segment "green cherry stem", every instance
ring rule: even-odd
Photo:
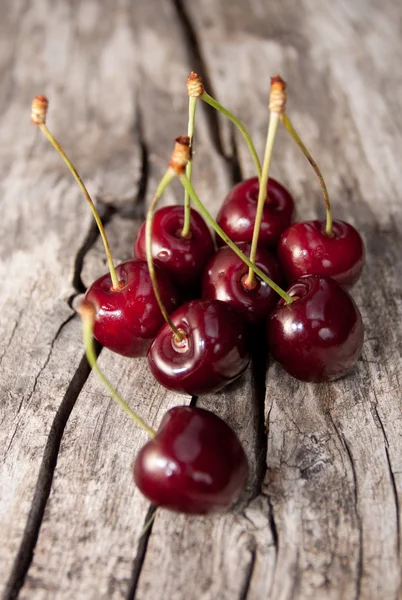
[[[333,237],[332,226],[332,214],[329,196],[325,181],[317,164],[314,160],[294,128],[286,113],[281,114],[281,120],[285,127],[308,160],[315,172],[319,180],[322,189],[326,210],[326,225],[325,232],[329,237]]]
[[[117,277],[111,254],[110,248],[103,225],[97,210],[81,178],[76,169],[69,159],[60,145],[48,129],[46,123],[46,116],[48,101],[45,96],[36,96],[33,101],[32,106],[32,122],[38,126],[38,127],[62,158],[66,164],[79,186],[85,197],[89,205],[99,230],[104,246],[110,273],[112,282],[112,290],[118,290],[120,287],[120,283]]]
[[[86,354],[89,364],[114,399],[136,424],[142,428],[152,439],[157,433],[145,423],[127,404],[118,393],[103,373],[98,366],[97,361],[93,338],[93,330],[96,310],[93,304],[84,300],[81,304],[78,310],[82,320],[83,334],[83,340]]]
[[[282,298],[288,304],[292,303],[295,300],[289,295],[272,280],[247,258],[230,238],[226,234],[215,221],[199,199],[191,183],[183,172],[183,174],[177,174],[180,180],[185,189],[187,189],[192,200],[204,218],[214,230],[221,238],[243,261],[250,268]]]
[[[192,176],[192,160],[191,155],[193,144],[194,130],[196,107],[197,101],[197,97],[189,96],[189,109],[188,132],[188,136],[190,140],[190,158],[187,164],[186,169],[186,175],[191,182]],[[184,202],[184,221],[183,228],[181,233],[181,237],[185,239],[190,235],[190,219],[191,215],[190,198],[187,191],[185,189]]]
[[[255,148],[250,136],[242,122],[234,115],[206,92],[204,91],[200,98],[205,102],[220,112],[230,120],[239,130],[243,136],[246,142],[252,156],[255,166],[257,173],[258,179],[261,180],[261,167],[259,159]]]
[[[280,116],[284,109],[286,102],[286,85],[278,75],[271,78],[271,85],[269,103],[270,115],[262,169],[262,174],[260,179],[256,213],[250,252],[250,261],[254,266],[255,262],[263,213],[265,203],[270,201],[267,198],[267,192],[268,178],[272,157],[274,143]],[[255,276],[254,271],[250,266],[247,278],[244,283],[245,287],[249,289],[253,288],[255,284]]]
[[[161,296],[154,265],[152,254],[152,231],[155,209],[157,204],[165,189],[176,176],[175,170],[169,167],[162,178],[159,184],[155,194],[152,200],[147,213],[145,228],[147,262],[154,293],[160,309],[165,320],[172,330],[175,336],[179,341],[183,340],[184,336],[180,330],[174,325],[163,303]]]

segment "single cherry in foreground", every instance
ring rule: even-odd
[[[105,275],[94,282],[86,292],[85,298],[96,307],[96,316],[94,326],[94,337],[103,345],[113,351],[125,356],[136,357],[145,355],[151,343],[164,321],[156,299],[154,293],[146,261],[138,260],[130,260],[120,264],[115,268],[119,283],[118,289],[114,290],[110,274]],[[168,277],[159,269],[156,274],[164,303],[168,312],[176,309],[179,304],[178,296]]]
[[[208,227],[199,213],[191,208],[190,217],[190,232],[188,237],[182,238],[182,233],[184,221],[184,211],[182,206],[168,206],[160,209],[155,212],[152,228],[152,254],[154,263],[159,266],[167,273],[178,288],[187,292],[193,288],[199,288],[202,275],[205,266],[214,251],[214,243]],[[134,247],[134,257],[146,260],[146,247],[145,222],[139,230]]]
[[[155,378],[167,389],[196,396],[210,392],[218,391],[241,375],[247,367],[249,360],[244,323],[242,318],[226,304],[217,300],[194,300],[183,305],[170,316],[172,322],[183,336],[183,340],[178,340],[170,326],[166,324],[161,328],[149,349],[147,356],[150,369]]]
[[[327,235],[325,231],[325,221],[315,220],[316,221],[301,222],[292,224],[282,235],[278,245],[277,254],[284,275],[289,285],[303,275],[310,274],[331,277],[344,287],[349,288],[359,279],[365,260],[365,250],[363,240],[354,227],[344,221],[336,220],[332,221],[332,236]]]
[[[259,184],[257,176],[243,181],[232,188],[225,200],[217,216],[217,223],[234,242],[251,242],[252,240],[257,207]],[[269,177],[267,189],[267,198],[264,205],[262,220],[259,235],[259,246],[272,247],[276,245],[283,231],[290,225],[294,209],[294,203],[291,195],[283,186],[273,179]],[[222,240],[217,238],[218,245],[222,245]]]
[[[152,503],[171,510],[194,514],[204,514],[226,511],[237,500],[246,481],[248,473],[248,463],[240,441],[232,429],[221,419],[210,411],[195,407],[180,406],[167,411],[156,434],[138,453],[134,466],[134,480],[139,489]]]
[[[360,356],[364,335],[364,328],[360,313],[352,297],[334,279],[317,276],[303,276],[286,291],[290,296],[296,298],[292,303],[287,304],[281,299],[267,322],[267,338],[272,354],[288,373],[300,380],[317,382],[334,380],[346,374],[355,364]]]
[[[249,322],[254,323],[265,320],[276,304],[278,298],[277,293],[266,283],[256,276],[251,288],[247,284],[248,266],[227,245],[217,251],[211,258],[204,272],[202,294],[203,298],[217,299],[227,303],[233,308],[242,313],[243,317]],[[282,278],[277,261],[273,254],[265,248],[258,247],[256,255],[255,264],[271,279],[280,286]],[[241,241],[237,247],[249,258],[251,245]]]

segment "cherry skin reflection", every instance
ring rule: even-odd
[[[243,181],[234,186],[226,198],[217,216],[217,223],[233,242],[251,242],[256,214],[259,186],[258,178],[254,177]],[[267,188],[268,197],[264,205],[263,214],[259,238],[259,245],[267,248],[276,246],[283,231],[291,224],[294,208],[294,203],[291,195],[283,186],[273,179],[269,177]],[[217,237],[217,245],[223,245],[223,241]]]
[[[175,511],[192,514],[209,514],[228,510],[238,498],[245,484],[248,473],[247,459],[240,441],[232,429],[221,419],[210,411],[195,407],[178,406],[166,413],[156,434],[140,451],[134,464],[134,481],[143,494],[154,504]]]
[[[364,329],[360,313],[352,297],[334,279],[317,276],[304,276],[295,282],[286,292],[297,300],[287,304],[281,299],[267,322],[267,338],[270,349],[275,358],[289,374],[303,381],[312,381],[317,382],[334,380],[346,374],[356,363],[360,355],[363,343]]]
[[[171,315],[172,323],[185,335],[182,341],[177,340],[169,325],[165,324],[158,333],[149,349],[147,356],[150,369],[157,381],[170,390],[196,396],[206,393],[218,391],[241,375],[247,367],[249,360],[249,354],[247,349],[245,328],[243,319],[226,304],[217,300],[194,300],[183,305]]]

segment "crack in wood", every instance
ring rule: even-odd
[[[395,507],[396,529],[397,540],[396,541],[397,552],[398,560],[400,557],[400,513],[397,488],[395,478],[392,467],[390,459],[389,450],[387,446],[385,446],[385,450],[388,466],[391,484],[394,499]]]
[[[216,98],[207,64],[203,57],[195,27],[189,14],[185,7],[183,0],[171,0],[176,11],[179,23],[182,29],[186,48],[188,53],[191,69],[196,71],[202,78],[206,90],[212,97]],[[216,151],[224,160],[227,168],[230,174],[232,185],[238,182],[242,179],[240,165],[234,143],[234,125],[231,130],[232,144],[232,152],[231,156],[227,156],[223,147],[220,121],[216,110],[204,102],[201,102],[206,118],[207,125],[212,142]]]
[[[154,522],[153,516],[157,509],[155,505],[150,504],[144,520],[144,529],[147,529],[140,539],[138,543],[137,553],[134,560],[132,573],[126,598],[126,600],[135,600],[136,591],[144,562],[145,561],[146,553],[150,537],[152,533]],[[147,525],[151,518],[153,520],[148,528]]]
[[[50,492],[62,437],[68,420],[76,401],[91,371],[91,369],[84,355],[68,387],[51,426],[41,462],[32,502],[25,528],[9,579],[6,585],[3,600],[13,600],[17,598],[22,587],[33,557],[34,551],[38,538]],[[70,317],[59,328],[58,335],[64,326],[72,317]],[[96,351],[99,353],[99,346]]]
[[[356,471],[350,447],[344,435],[340,433],[331,416],[330,417],[337,435],[345,448],[349,461],[352,473],[354,488],[353,490],[354,496],[355,514],[358,527],[359,550],[358,553],[356,588],[355,600],[359,600],[361,593],[361,586],[363,571],[363,530],[362,519],[359,513],[358,506],[358,488]]]
[[[137,99],[136,104],[136,129],[138,136],[138,142],[140,147],[141,165],[141,174],[137,186],[136,205],[140,212],[139,217],[143,219],[146,217],[145,210],[145,200],[148,186],[149,174],[149,150],[145,138],[142,125],[143,120],[140,103]]]
[[[252,538],[251,541],[250,553],[251,555],[249,564],[245,575],[245,579],[243,588],[240,593],[239,600],[247,600],[248,596],[255,567],[257,552],[257,547],[256,542],[254,538]]]
[[[72,285],[76,292],[69,298],[68,302],[71,308],[77,294],[85,293],[86,289],[81,277],[85,258],[90,249],[93,247],[100,235],[98,227],[95,221],[92,220],[88,231],[81,246],[78,250],[74,260],[74,268],[72,281]],[[97,208],[104,226],[109,222],[116,211],[116,208],[112,205],[103,203],[98,201]]]

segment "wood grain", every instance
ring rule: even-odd
[[[1,24],[2,125],[0,129],[1,217],[0,271],[5,282],[0,291],[0,448],[3,464],[0,474],[0,589],[5,599],[134,598],[276,600],[401,598],[400,517],[402,458],[401,422],[402,252],[399,157],[402,153],[400,5],[396,0],[317,3],[312,0],[271,2],[156,1],[72,2],[37,0],[29,4],[8,2]],[[361,231],[367,246],[367,267],[353,293],[366,325],[364,352],[355,370],[341,381],[319,385],[296,382],[270,360],[265,378],[265,351],[258,347],[247,375],[221,393],[191,400],[220,414],[238,431],[248,454],[253,473],[244,497],[230,514],[209,519],[184,517],[159,510],[151,527],[137,542],[151,509],[132,484],[130,464],[145,438],[116,407],[90,372],[83,357],[79,322],[69,305],[106,268],[102,248],[88,210],[64,165],[29,123],[31,96],[44,91],[51,99],[49,125],[78,166],[104,217],[116,261],[131,256],[133,239],[169,157],[175,137],[187,130],[186,76],[192,68],[203,75],[208,91],[246,122],[261,155],[266,131],[269,76],[279,71],[288,82],[288,113],[323,170],[332,198],[335,218],[347,219]],[[253,174],[253,164],[241,139],[232,126],[205,107],[198,106],[194,186],[213,214],[234,180]],[[156,428],[167,408],[191,399],[167,392],[152,380],[144,360],[129,361],[102,350],[99,363],[127,400]],[[281,129],[271,172],[294,194],[300,219],[324,214],[319,187],[306,161]],[[168,190],[162,203],[180,202],[183,193],[177,184]]]

